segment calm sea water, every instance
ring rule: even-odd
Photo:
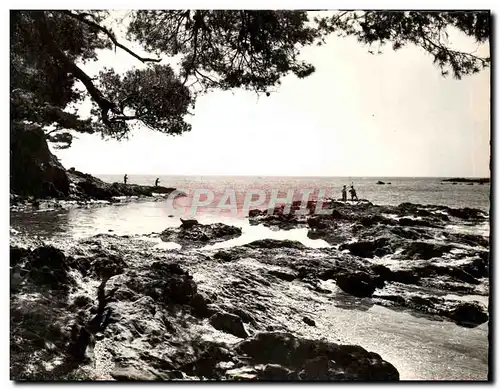
[[[405,202],[440,205],[463,208],[468,207],[489,211],[490,203],[489,197],[490,191],[490,184],[481,185],[477,184],[469,185],[462,183],[454,184],[447,182],[442,182],[443,178],[349,177],[293,177],[239,176],[165,176],[143,175],[129,175],[128,183],[147,185],[154,185],[155,179],[159,177],[161,186],[190,190],[201,189],[210,189],[221,195],[227,189],[234,189],[237,194],[249,189],[263,189],[268,194],[273,190],[282,191],[284,196],[289,189],[294,190],[300,200],[299,190],[310,189],[314,190],[325,189],[327,195],[336,198],[341,198],[341,186],[354,184],[359,198],[368,200],[375,204],[386,205],[396,205]],[[106,182],[122,182],[123,175],[96,175]],[[391,184],[377,185],[378,180]],[[241,199],[237,199],[239,204]]]
[[[249,189],[263,189],[268,197],[272,190],[278,190],[283,197],[289,189],[296,191],[297,199],[301,198],[300,190],[308,189],[313,190],[325,189],[327,196],[339,197],[342,185],[354,183],[360,199],[367,199],[376,204],[396,205],[405,202],[445,205],[452,207],[471,207],[489,211],[489,195],[490,185],[472,185],[444,183],[438,178],[340,178],[310,177],[268,177],[160,176],[160,185],[178,188],[190,193],[197,189],[212,189],[215,193],[214,201],[207,207],[198,210],[194,217],[201,223],[210,223],[221,222],[241,227],[243,231],[242,237],[230,241],[227,245],[241,245],[256,239],[269,238],[297,240],[308,246],[327,246],[322,240],[311,240],[307,238],[307,229],[295,229],[288,231],[275,231],[263,226],[250,226],[245,214],[235,215],[221,212],[217,207],[218,201],[227,189],[235,190],[237,196],[237,206],[241,211],[245,192]],[[46,211],[37,213],[11,213],[11,227],[15,230],[48,239],[91,236],[96,234],[111,232],[122,235],[158,233],[169,227],[179,226],[179,217],[173,217],[164,198],[159,198],[154,201],[128,202],[104,207]],[[154,184],[156,176],[148,175],[138,176],[130,175],[128,183],[143,184]],[[485,235],[489,235],[489,227],[487,223],[475,227],[473,233]],[[102,179],[109,182],[121,181],[123,176],[113,175],[100,175]],[[190,210],[191,198],[180,198],[180,204]],[[376,185],[378,180],[392,183],[384,185]]]

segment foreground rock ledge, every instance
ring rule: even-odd
[[[112,236],[101,236],[83,241],[69,256],[53,246],[43,246],[32,250],[11,246],[11,378],[15,380],[68,380],[79,379],[156,380],[198,379],[243,380],[399,380],[398,370],[378,355],[359,346],[345,345],[302,337],[286,331],[258,331],[269,326],[248,314],[244,306],[227,306],[227,300],[209,292],[201,293],[192,275],[175,261],[196,264],[206,256],[198,255],[183,258],[179,252],[172,257],[160,259],[151,254],[143,258],[147,245],[136,247],[135,252],[123,251]],[[203,335],[221,331],[229,337],[223,342],[206,340]],[[141,244],[134,242],[131,247]]]

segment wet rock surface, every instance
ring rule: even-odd
[[[449,226],[470,226],[471,220],[475,223],[487,223],[488,217],[482,211],[468,208],[456,209],[444,206],[424,205],[405,203],[395,206],[379,206],[366,202],[354,205],[345,202],[324,202],[323,207],[332,211],[327,215],[307,215],[305,223],[309,228],[308,237],[312,239],[322,239],[331,244],[336,250],[322,249],[323,253],[332,252],[335,259],[331,266],[316,260],[309,261],[309,266],[299,264],[296,258],[289,266],[297,270],[300,278],[314,286],[316,280],[335,280],[337,286],[346,293],[358,297],[376,296],[377,303],[385,306],[409,309],[420,314],[443,316],[462,326],[476,326],[487,321],[487,310],[480,305],[471,309],[470,317],[478,319],[469,321],[467,325],[454,314],[456,303],[448,300],[438,302],[445,307],[436,308],[436,300],[416,297],[409,289],[417,289],[423,298],[434,291],[440,295],[448,293],[488,295],[489,260],[489,237],[473,234],[458,233],[449,230]],[[280,220],[286,229],[295,216],[281,217],[282,208],[275,208],[273,226],[280,226]],[[262,219],[262,213],[255,213],[249,217],[256,223],[268,223],[267,219]],[[397,295],[381,295],[377,292],[386,289],[397,291]],[[311,212],[317,206],[309,204]],[[339,250],[345,255],[339,257]],[[264,216],[271,217],[267,211]]]
[[[168,242],[174,242],[186,246],[195,246],[211,244],[237,237],[241,235],[241,228],[230,226],[220,223],[216,223],[208,225],[201,224],[194,220],[189,221],[184,221],[179,228],[169,228],[164,230],[160,235],[161,239]]]
[[[229,380],[399,380],[398,364],[338,334],[337,329],[345,310],[367,311],[374,305],[435,321],[445,321],[470,330],[488,321],[488,310],[481,302],[460,300],[461,295],[487,296],[489,284],[488,237],[448,230],[447,226],[471,223],[466,214],[484,222],[479,212],[454,213],[447,208],[406,204],[395,207],[361,203],[359,207],[329,202],[333,215],[306,215],[294,225],[307,228],[332,245],[328,248],[309,248],[297,241],[265,239],[226,249],[203,248],[207,245],[241,235],[241,229],[221,224],[183,223],[179,228],[167,229],[162,233],[163,240],[179,242],[184,248],[164,251],[140,237],[122,237],[111,234],[101,234],[87,239],[73,240],[59,246],[42,245],[37,240],[12,236],[10,252],[11,285],[11,378],[16,379],[102,379],[126,381],[206,379]],[[426,217],[430,226],[397,223],[401,217],[413,220]],[[254,212],[250,219],[260,223],[261,213]],[[288,218],[283,222],[288,228],[292,224]],[[308,224],[307,217],[316,221]]]
[[[269,371],[269,366],[264,374],[268,377],[274,371],[277,378],[296,380],[380,380],[384,381],[399,380],[399,374],[395,367],[373,352],[369,352],[358,346],[345,346],[318,340],[300,339],[289,333],[283,332],[263,332],[257,334],[253,337],[240,343],[236,347],[237,351],[253,359],[255,363],[268,364],[274,364],[273,369]],[[257,379],[260,373],[256,372]]]

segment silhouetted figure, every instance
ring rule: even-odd
[[[157,187],[160,181],[158,177],[155,181],[155,187]]]
[[[352,184],[351,187],[349,191],[349,192],[351,196],[351,201],[358,200],[357,193],[356,195],[356,191],[353,186]]]
[[[124,181],[124,184],[127,184],[128,177],[126,173],[124,176],[124,180],[123,178]]]
[[[344,185],[342,191],[342,201],[345,201],[343,202],[347,201],[347,192],[346,185]]]

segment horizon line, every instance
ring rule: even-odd
[[[491,175],[487,176],[464,176],[460,175],[438,176],[417,176],[413,175],[403,176],[377,176],[373,175],[359,176],[347,176],[341,175],[337,176],[333,175],[289,175],[283,174],[279,175],[271,174],[273,175],[265,174],[182,174],[160,173],[130,173],[126,172],[122,173],[93,173],[92,171],[91,175],[115,175],[119,176],[124,174],[138,176],[144,175],[151,176],[168,176],[191,177],[268,177],[296,177],[319,178],[452,178],[475,179],[491,179]]]

